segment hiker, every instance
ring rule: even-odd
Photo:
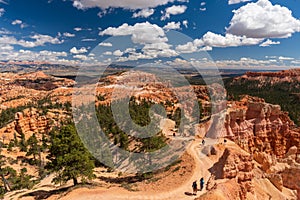
[[[202,145],[205,145],[205,140],[203,139],[202,141]]]
[[[203,176],[200,180],[200,190],[201,192],[204,187],[204,179]]]
[[[197,182],[195,180],[192,185],[193,191],[193,195],[196,195],[197,191]]]

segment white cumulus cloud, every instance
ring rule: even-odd
[[[273,45],[277,45],[281,43],[278,41],[273,41],[269,39],[267,39],[267,40],[260,44],[259,46],[263,47],[267,47]]]
[[[110,27],[104,30],[99,33],[101,35],[122,36],[131,35],[131,38],[134,43],[144,44],[147,43],[152,43],[165,42],[168,40],[165,36],[164,30],[160,27],[154,24],[152,24],[148,22],[144,22],[142,23],[137,23],[133,26],[126,23],[116,28],[114,27]]]
[[[10,51],[14,49],[14,47],[8,44],[0,44],[0,52],[5,51]]]
[[[274,5],[268,0],[260,0],[255,3],[248,3],[247,5],[243,6],[237,10],[233,11],[234,15],[230,22],[230,25],[227,29],[227,33],[244,36],[251,38],[286,38],[291,37],[292,34],[300,31],[300,21],[292,16],[292,12],[287,8],[283,6],[278,5]]]
[[[24,24],[22,20],[19,20],[17,19],[15,20],[10,24],[15,25],[20,25],[21,28],[25,28],[26,26],[25,22]]]
[[[75,54],[82,54],[87,52],[87,49],[84,47],[83,47],[79,49],[78,49],[75,47],[74,47],[70,49],[70,53]]]
[[[278,59],[282,61],[287,60],[294,60],[294,58],[290,57],[279,56]]]
[[[229,0],[228,3],[229,5],[236,4],[244,2],[252,1],[250,0]]]
[[[168,57],[177,56],[178,54],[173,48],[172,50],[172,45],[168,44],[168,38],[166,37],[164,29],[158,26],[158,25],[147,22],[137,23],[133,25],[124,24],[118,27],[110,27],[104,30],[99,33],[100,35],[123,36],[130,36],[133,43],[137,44],[142,45],[141,52],[136,52],[134,48],[128,48],[123,52],[118,50],[112,53],[113,55],[117,57],[117,61],[122,61],[122,62],[130,60],[147,59],[152,59],[162,57]],[[178,28],[181,23],[177,23],[168,23],[165,29]]]
[[[174,29],[172,30],[180,29],[181,23],[182,22],[176,22],[178,23],[172,22],[168,22],[163,28],[163,29],[168,30]]]
[[[75,37],[75,34],[70,33],[66,32],[62,34],[66,37]]]
[[[248,45],[254,45],[259,44],[262,40],[263,39],[252,38],[248,38],[245,36],[238,36],[230,34],[226,34],[225,36],[218,34],[213,33],[211,32],[207,32],[202,38],[202,40],[204,44],[205,45],[213,47],[234,47]]]
[[[75,55],[72,57],[78,59],[83,60],[88,60],[88,57],[85,55]]]
[[[56,36],[55,38],[51,36],[48,35],[36,34],[32,36],[29,37],[35,41],[30,41],[22,39],[21,40],[17,40],[15,37],[11,36],[5,36],[5,35],[0,37],[0,44],[18,45],[21,46],[28,48],[34,48],[32,47],[42,46],[46,44],[46,43],[55,44],[60,44],[64,42],[63,40],[59,40]]]
[[[133,14],[133,18],[143,17],[146,18],[154,14],[154,9],[145,8],[147,9],[143,9]]]
[[[188,43],[182,45],[178,45],[176,48],[176,52],[177,51],[181,53],[190,53],[197,52],[198,50],[198,46],[196,45],[192,42],[188,42]]]
[[[45,50],[37,52],[26,50],[21,49],[17,51],[13,47],[8,45],[4,45],[4,46],[0,44],[0,60],[9,60],[26,61],[31,60],[40,61],[44,61],[54,63],[59,63],[59,61],[61,58],[62,57],[66,57],[68,53],[64,52],[60,52],[50,51]]]
[[[113,46],[112,43],[107,42],[103,42],[99,44],[99,46],[112,47]]]
[[[181,23],[187,28],[188,28],[188,22],[189,21],[185,20]]]
[[[78,31],[82,31],[83,29],[79,27],[75,27],[74,30],[78,32]]]
[[[5,13],[5,10],[2,8],[0,8],[0,17],[4,15],[3,14]]]
[[[102,54],[104,55],[112,55],[112,52],[108,51],[107,51]]]
[[[175,48],[180,52],[185,53],[189,53],[206,50],[211,50],[213,46],[214,47],[218,47],[222,48],[229,47],[234,47],[252,45],[256,45],[262,42],[265,39],[255,38],[248,38],[245,36],[238,36],[230,34],[226,34],[225,36],[218,34],[213,33],[211,32],[207,32],[203,37],[199,39],[195,39],[193,42],[189,42],[185,44],[181,45],[179,45]]]
[[[81,40],[83,42],[91,42],[96,41],[96,39],[90,38],[86,38]]]
[[[117,50],[113,52],[113,55],[119,57],[123,55],[123,52],[121,50]]]
[[[17,19],[18,20],[14,20],[12,23],[12,25],[22,24],[22,21]]]
[[[174,2],[175,0],[73,0],[73,6],[79,9],[84,9],[98,7],[102,9],[115,8],[135,9],[139,9],[152,8]],[[177,1],[181,2],[181,0]]]
[[[164,20],[170,18],[170,15],[177,15],[182,14],[186,11],[187,7],[188,6],[182,5],[173,5],[173,6],[166,8],[165,11],[164,15],[161,18],[161,20]]]

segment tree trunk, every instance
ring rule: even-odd
[[[39,160],[38,164],[40,169],[43,167],[42,164],[41,151],[39,145],[38,148],[38,154]]]
[[[73,178],[73,182],[74,186],[78,184],[78,182],[77,178]]]
[[[4,184],[5,192],[11,191],[11,190],[10,186],[8,182],[5,178],[3,174],[1,174],[2,181]]]

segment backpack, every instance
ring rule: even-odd
[[[204,184],[204,179],[202,179],[200,180],[201,184],[205,185]]]
[[[195,188],[197,187],[197,183],[195,182],[193,182],[192,187]]]

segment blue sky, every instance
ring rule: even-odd
[[[109,0],[0,0],[0,60],[32,60],[66,64],[99,63],[114,61],[158,60],[158,62],[167,62],[180,65],[202,63],[209,64],[213,63],[220,67],[227,68],[275,68],[298,67],[300,60],[299,46],[300,42],[300,2],[295,0],[290,1],[268,0],[251,1],[241,0],[205,0],[201,1],[191,0]],[[190,38],[169,38],[171,31],[177,31]],[[203,59],[200,55],[207,52],[211,59]],[[185,60],[181,57],[189,57]],[[110,42],[104,41],[109,38]]]

